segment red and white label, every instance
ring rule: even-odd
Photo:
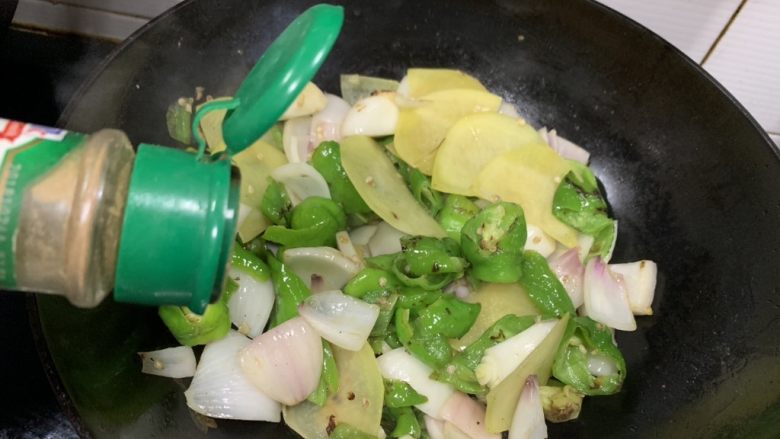
[[[25,144],[36,139],[43,139],[57,141],[61,141],[68,132],[65,130],[4,119],[0,118],[0,154],[4,154],[6,150]]]

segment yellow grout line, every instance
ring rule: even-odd
[[[703,65],[709,58],[712,54],[735,20],[741,11],[748,0],[741,0],[739,5],[738,5],[733,13],[724,27],[718,35],[700,62],[700,65]]]

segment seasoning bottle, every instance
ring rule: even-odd
[[[19,122],[0,119],[0,151],[4,155],[0,171],[0,283],[2,288],[62,295],[78,307],[96,307],[113,289],[117,300],[151,305],[168,304],[186,305],[198,312],[218,296],[223,287],[225,267],[235,232],[238,202],[239,174],[228,160],[196,160],[191,153],[155,145],[141,144],[136,155],[126,135],[122,131],[107,129],[88,135]]]
[[[238,89],[233,100],[207,102],[195,114],[192,131],[200,146],[197,154],[157,145],[141,144],[135,153],[129,139],[122,131],[107,129],[88,135],[0,118],[0,288],[62,295],[78,307],[94,307],[112,291],[116,301],[150,305],[183,305],[198,313],[219,297],[224,285],[227,263],[235,237],[240,191],[239,169],[231,165],[230,157],[247,148],[271,128],[321,66],[337,38],[343,22],[343,8],[329,5],[316,5],[303,13],[272,43]],[[199,122],[208,111],[229,110],[222,125],[226,152],[208,157],[205,142],[199,132]]]

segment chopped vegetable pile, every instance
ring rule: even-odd
[[[651,315],[657,268],[652,261],[609,264],[618,229],[594,174],[588,167],[589,152],[545,128],[537,130],[521,118],[513,105],[488,91],[477,79],[457,70],[411,68],[401,81],[343,74],[340,98],[309,84],[274,129],[234,159],[242,174],[239,234],[224,295],[201,316],[181,307],[160,307],[159,315],[182,346],[142,354],[144,372],[176,378],[193,376],[185,395],[190,409],[211,418],[283,422],[305,438],[496,438],[508,430],[510,439],[547,437],[546,422],[564,422],[578,417],[584,397],[618,393],[628,374],[613,332],[636,330],[635,315]],[[220,127],[225,111],[208,113],[200,128],[212,151],[224,150]],[[185,122],[169,121],[173,135]],[[197,361],[191,346],[205,345]],[[168,117],[191,114],[174,107]]]

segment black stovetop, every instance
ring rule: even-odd
[[[70,36],[55,35],[11,28],[4,36],[0,34],[0,117],[15,119],[47,125],[54,125],[65,106],[80,85],[100,63],[116,44],[109,42]],[[0,291],[0,340],[4,361],[0,361],[0,376],[3,380],[0,393],[0,438],[33,438],[61,439],[78,437],[60,408],[50,387],[37,353],[28,316],[28,299],[24,294]]]

